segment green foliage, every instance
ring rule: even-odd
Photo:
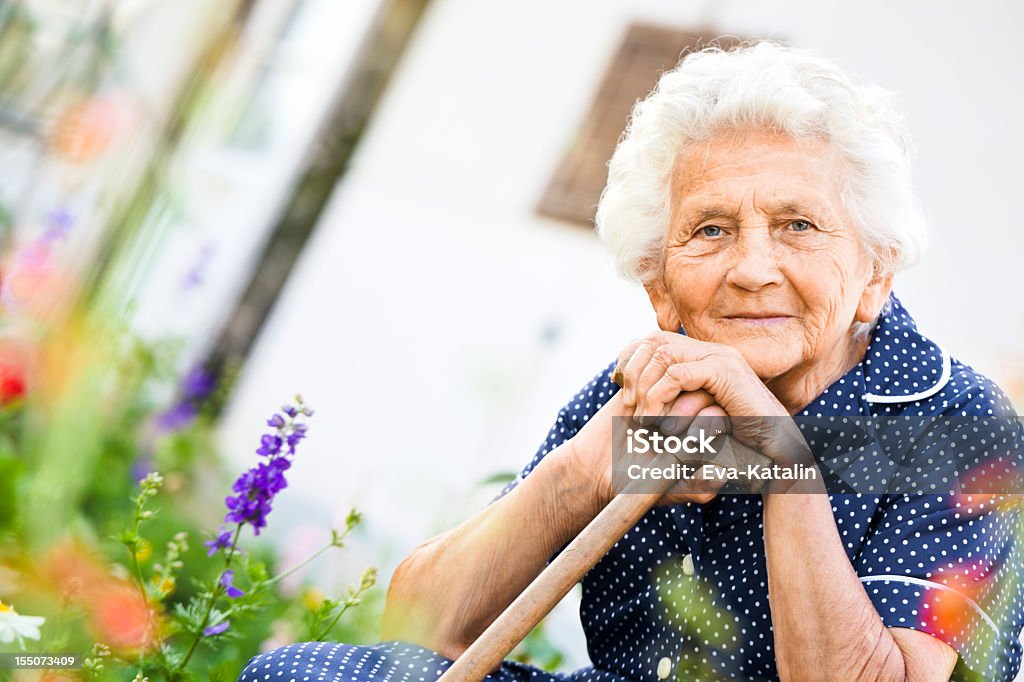
[[[353,509],[341,529],[325,528],[323,548],[297,566],[282,567],[276,548],[267,544],[241,542],[241,527],[232,528],[232,545],[208,557],[205,544],[223,513],[223,493],[209,495],[212,488],[228,493],[231,481],[212,445],[212,420],[204,405],[189,424],[166,432],[154,428],[172,381],[175,350],[172,344],[149,345],[122,339],[95,374],[87,402],[68,412],[33,395],[0,408],[0,598],[23,614],[46,617],[40,642],[26,641],[29,651],[85,652],[84,679],[128,680],[140,673],[152,680],[234,680],[250,658],[272,644],[336,636],[363,643],[375,639],[382,595],[374,589],[376,570],[367,568],[358,583],[329,598],[311,599],[320,589],[307,584],[285,591],[281,581],[327,551],[338,551],[362,517]],[[90,420],[97,455],[71,469],[53,468],[67,457],[52,454],[53,443],[74,443],[73,430],[84,420]],[[64,500],[59,513],[26,501],[45,479],[49,497]],[[68,389],[78,400],[83,396],[81,383]],[[38,527],[48,530],[47,538],[35,537]]]
[[[518,662],[536,666],[550,672],[555,672],[564,661],[564,653],[550,639],[547,632],[547,620],[540,622],[524,639],[511,654],[510,658]]]

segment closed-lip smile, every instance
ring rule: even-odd
[[[723,316],[729,319],[750,319],[752,320],[763,319],[788,318],[793,316],[782,313],[774,312],[742,312]]]
[[[767,325],[785,322],[793,316],[775,312],[741,312],[723,316],[727,320],[742,323],[756,325]]]

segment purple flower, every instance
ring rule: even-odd
[[[191,425],[198,415],[199,409],[217,387],[217,375],[199,366],[190,370],[181,380],[179,390],[179,399],[173,406],[158,415],[156,419],[156,426],[158,430],[168,434],[179,431]]]
[[[224,633],[229,627],[231,623],[227,620],[223,620],[223,621],[205,628],[203,632],[203,636],[210,637]]]
[[[179,402],[169,409],[159,414],[156,418],[156,425],[159,430],[166,433],[175,432],[183,429],[190,425],[195,419],[197,415],[197,409],[189,403]]]
[[[257,454],[263,456],[273,456],[279,454],[282,444],[282,439],[278,436],[270,434],[264,434],[261,439],[261,446],[256,451]]]
[[[213,555],[218,551],[222,549],[228,549],[231,545],[231,531],[222,529],[222,532],[213,539],[204,543],[209,548],[208,557]]]
[[[183,281],[183,290],[188,291],[198,286],[204,282],[211,261],[216,251],[214,244],[208,242],[200,250],[195,260],[191,265],[188,270]]]
[[[287,442],[289,449],[289,454],[294,454],[297,445],[306,435],[304,431],[295,431],[287,436]]]
[[[181,392],[184,400],[199,402],[203,402],[213,393],[217,386],[217,378],[215,374],[207,370],[201,366],[197,366],[190,370],[182,380],[181,385]]]
[[[229,598],[236,598],[244,596],[244,592],[233,585],[234,571],[229,569],[223,572],[220,578],[220,584]]]
[[[41,239],[44,242],[62,241],[67,237],[74,222],[74,218],[66,208],[57,208],[48,215],[48,226]]]
[[[271,512],[274,497],[289,485],[284,473],[292,466],[289,458],[294,455],[298,443],[306,437],[307,426],[293,420],[305,410],[286,406],[281,410],[290,417],[286,420],[276,412],[267,422],[277,432],[263,435],[256,454],[268,458],[241,474],[232,487],[233,495],[226,496],[225,503],[228,510],[224,523],[250,525],[257,536],[266,525],[266,517]],[[288,446],[287,451],[282,450],[285,442]]]

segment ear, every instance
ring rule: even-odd
[[[876,275],[866,286],[861,296],[855,316],[856,322],[871,323],[877,319],[883,305],[889,297],[892,287],[893,273],[882,276]]]
[[[656,313],[658,324],[663,331],[676,333],[682,325],[681,321],[661,277],[658,277],[643,284]]]

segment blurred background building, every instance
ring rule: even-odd
[[[604,181],[604,167],[632,104],[684,50],[717,39],[773,38],[813,49],[900,94],[918,148],[917,181],[933,239],[923,264],[897,278],[896,290],[928,334],[1008,389],[1020,408],[1024,394],[1024,306],[1018,300],[1023,225],[1014,204],[1021,181],[1024,49],[1017,37],[1024,6],[1009,0],[883,3],[600,0],[495,4],[470,0],[24,1],[0,0],[0,218],[7,243],[21,243],[48,235],[67,244],[68,266],[88,271],[115,238],[132,254],[104,286],[120,292],[124,313],[144,336],[184,339],[183,366],[203,362],[239,373],[220,425],[221,443],[241,464],[251,459],[253,434],[283,397],[298,391],[318,411],[270,537],[300,552],[314,532],[356,505],[367,515],[354,562],[378,561],[384,577],[415,544],[466,517],[497,492],[492,476],[518,471],[533,455],[560,407],[627,342],[655,326],[643,291],[619,277],[592,232],[593,207]],[[577,664],[586,656],[569,602],[556,617],[553,634]]]

